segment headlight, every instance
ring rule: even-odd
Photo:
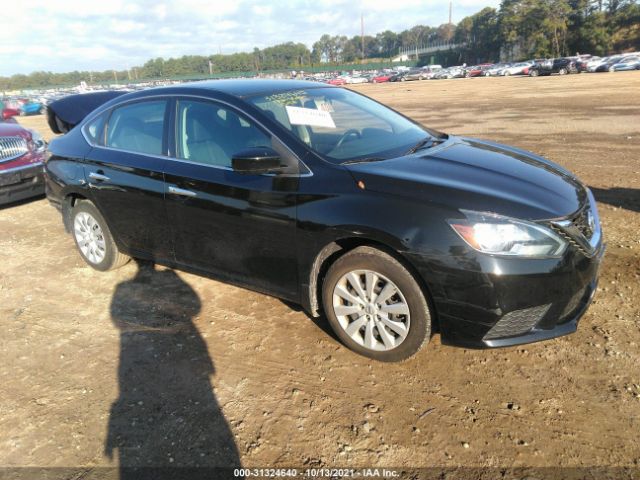
[[[43,137],[37,132],[33,130],[31,130],[32,140],[33,146],[33,150],[37,152],[44,152],[46,148],[47,145]]]
[[[478,251],[490,254],[513,256],[538,257],[560,256],[565,250],[567,246],[567,242],[557,235],[550,229],[534,223],[493,214],[461,210],[467,218],[466,220],[450,220],[449,223],[465,242]]]

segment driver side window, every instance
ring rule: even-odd
[[[234,154],[252,147],[271,146],[271,138],[250,121],[224,106],[210,102],[195,100],[179,100],[177,109],[176,134],[178,158],[200,164],[221,167],[231,167],[231,160]]]

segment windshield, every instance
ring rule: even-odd
[[[340,163],[362,160],[374,160],[391,158],[405,153],[425,138],[436,137],[437,133],[428,131],[384,106],[366,97],[341,88],[312,88],[307,90],[298,90],[248,98],[247,100],[278,122],[309,147],[328,161]]]

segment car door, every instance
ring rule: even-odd
[[[171,240],[168,231],[164,198],[164,179],[163,168],[167,150],[166,118],[168,111],[166,100],[151,99],[124,104],[114,108],[105,119],[106,127],[94,147],[85,158],[85,178],[90,188],[93,200],[105,218],[116,239],[133,253],[144,253],[158,259],[172,259]],[[91,129],[96,127],[90,124],[84,133],[91,136]]]
[[[173,229],[175,256],[177,262],[211,272],[224,279],[292,299],[297,299],[298,289],[296,247],[296,219],[295,214],[298,180],[297,176],[239,174],[230,167],[233,154],[246,148],[271,145],[272,137],[253,121],[229,105],[195,98],[180,98],[175,102],[175,160],[167,162],[165,173],[166,183],[166,201],[169,223]]]

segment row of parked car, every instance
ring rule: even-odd
[[[18,97],[7,97],[3,98],[0,98],[0,109],[2,112],[3,118],[6,119],[15,116],[19,116],[36,115],[44,113],[46,106],[46,102],[41,99]]]
[[[533,77],[555,74],[561,75],[586,72],[610,72],[634,70],[640,70],[640,52],[634,52],[603,57],[584,55],[551,59],[534,59],[520,62],[506,63],[487,63],[471,66],[463,65],[444,68],[439,65],[432,65],[421,67],[400,69],[396,70],[386,69],[381,72],[355,72],[347,74],[308,78],[312,80],[319,80],[334,85],[341,85],[363,83],[376,83],[419,80],[480,77],[526,75]]]

